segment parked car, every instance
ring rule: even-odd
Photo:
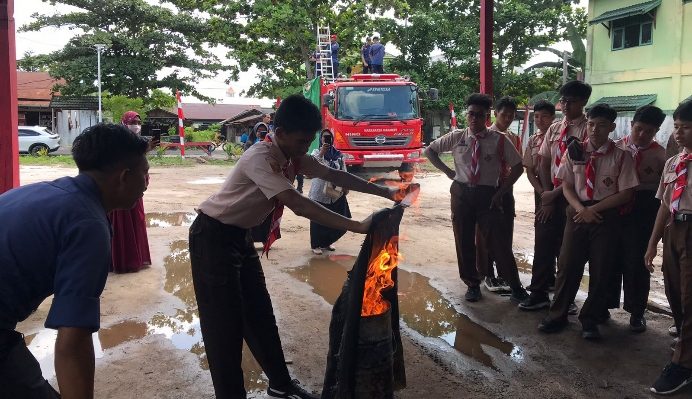
[[[48,128],[39,126],[18,126],[18,132],[19,136],[18,140],[19,150],[20,153],[29,153],[36,156],[42,149],[51,152],[55,151],[60,147],[59,142],[59,135],[52,133]]]

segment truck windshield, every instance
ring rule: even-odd
[[[380,86],[360,87],[349,86],[339,88],[337,92],[338,100],[337,118],[348,120],[405,120],[418,118],[417,90],[411,84],[401,86]]]

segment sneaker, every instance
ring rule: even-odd
[[[495,279],[500,290],[501,291],[506,292],[510,292],[512,291],[511,288],[502,278],[498,277],[499,278]]]
[[[651,386],[650,391],[657,394],[670,394],[679,390],[692,382],[692,369],[689,369],[670,362],[663,370],[661,374],[654,384]]]
[[[488,291],[493,292],[501,292],[503,289],[500,285],[497,278],[485,277],[484,281],[484,285]]]
[[[312,250],[313,254],[318,255],[323,255],[323,252],[321,248],[313,248]]]
[[[631,332],[638,333],[644,332],[646,329],[646,321],[644,317],[643,316],[639,316],[631,315],[629,324],[631,324],[629,328]]]
[[[266,390],[269,397],[274,398],[302,399],[319,399],[321,396],[310,393],[300,386],[298,380],[294,379],[287,386],[281,387],[281,389],[270,387]]]
[[[583,339],[590,340],[599,340],[602,338],[599,330],[597,325],[592,325],[594,326],[584,326],[581,335]]]
[[[669,327],[668,331],[669,335],[673,337],[677,337],[679,335],[679,331],[678,331],[676,326],[674,323],[673,325]]]
[[[579,313],[579,309],[575,302],[573,302],[569,305],[568,310],[568,315],[576,315]]]
[[[482,296],[481,293],[480,287],[468,287],[468,289],[465,295],[465,299],[470,302],[476,302],[480,300]]]
[[[547,334],[556,333],[562,331],[568,324],[568,320],[554,320],[546,318],[539,324],[538,329],[540,331]]]
[[[523,310],[530,311],[538,310],[550,307],[550,301],[547,295],[542,293],[538,293],[532,292],[527,299],[526,299],[519,304],[518,307]]]
[[[518,288],[511,291],[510,300],[511,301],[517,303],[521,303],[529,298],[529,294],[527,292],[522,286]]]

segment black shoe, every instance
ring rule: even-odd
[[[596,324],[598,324],[598,325],[606,323],[607,321],[611,319],[611,315],[610,315],[609,311],[606,310],[606,312],[596,319]]]
[[[532,292],[527,299],[526,299],[519,304],[518,307],[523,310],[530,311],[538,310],[550,307],[550,301],[547,295],[543,293]]]
[[[568,324],[568,320],[553,320],[546,318],[538,325],[538,330],[544,333],[556,333],[562,331]]]
[[[499,276],[496,280],[499,288],[500,290],[500,292],[511,292],[512,290],[508,283],[500,277]]]
[[[670,394],[679,390],[692,382],[692,370],[670,362],[663,370],[659,377],[650,389],[651,392],[658,394]]]
[[[590,340],[599,340],[602,338],[599,330],[597,325],[583,327],[581,335],[583,339]]]
[[[321,395],[317,395],[310,393],[300,386],[298,380],[295,379],[290,382],[292,383],[280,388],[282,389],[269,387],[267,391],[268,396],[272,398],[302,399],[319,399]]]
[[[630,323],[630,331],[636,333],[640,333],[645,331],[647,326],[645,318],[643,316],[639,316],[631,315],[629,325]]]
[[[503,287],[499,284],[499,279],[490,277],[485,277],[483,283],[487,290],[494,293],[499,293],[503,291]]]
[[[569,306],[568,311],[568,315],[576,315],[579,313],[579,309],[575,302],[572,302]]]
[[[480,287],[468,287],[468,289],[465,295],[465,299],[470,302],[476,302],[480,300],[482,296],[481,293]]]
[[[510,301],[517,303],[521,303],[529,298],[529,295],[525,289],[521,287],[514,289],[512,289],[510,297]]]

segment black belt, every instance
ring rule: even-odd
[[[675,213],[673,217],[676,222],[692,222],[692,214],[688,213]]]
[[[585,201],[581,202],[583,206],[588,207],[588,206],[592,206],[600,202],[600,201],[591,200],[589,201]]]

